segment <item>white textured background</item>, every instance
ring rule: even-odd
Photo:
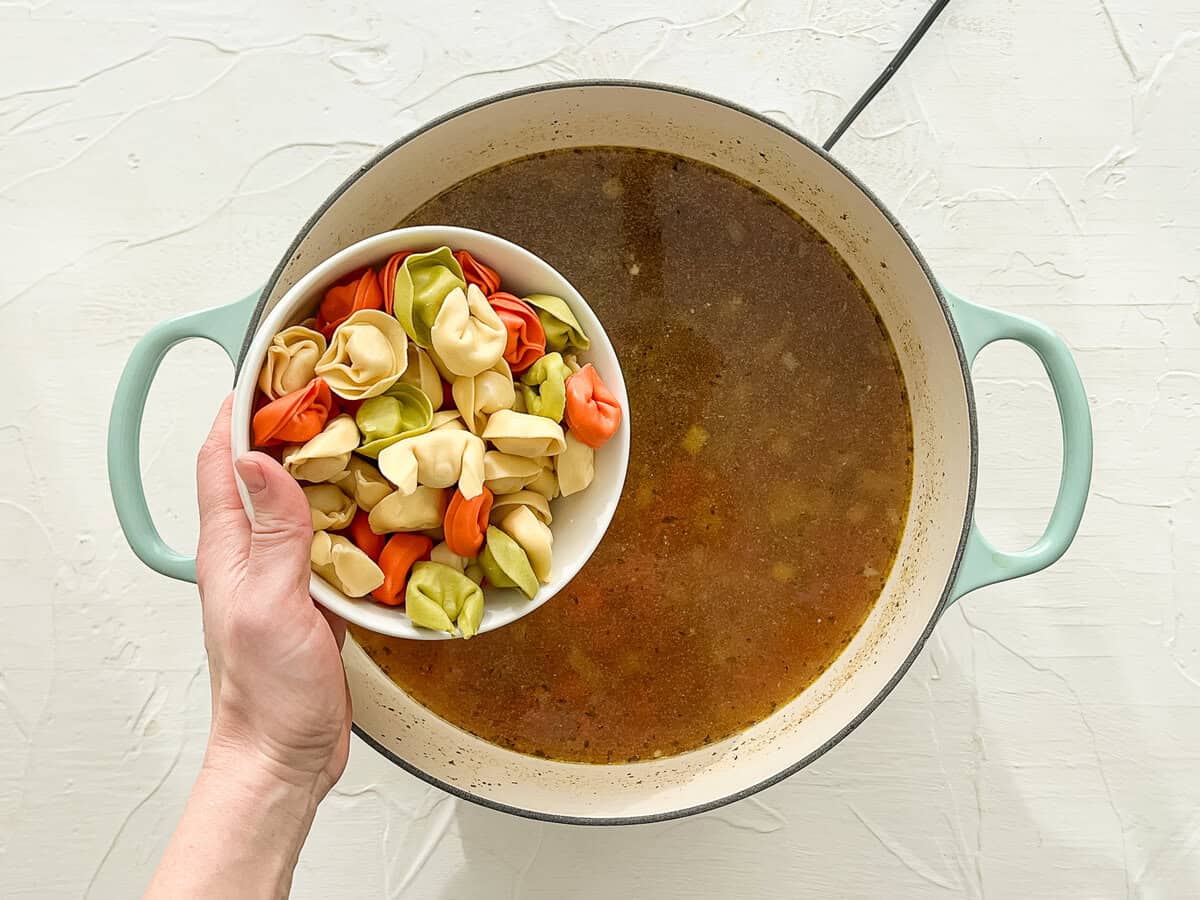
[[[1072,552],[1048,573],[978,592],[948,614],[906,681],[856,733],[805,772],[755,798],[700,818],[653,827],[590,831],[509,819],[431,791],[356,743],[346,776],[322,809],[296,875],[297,897],[587,898],[778,897],[1200,897],[1200,160],[1200,8],[1191,0],[955,0],[932,34],[837,150],[901,217],[948,286],[977,301],[1036,316],[1062,331],[1076,353],[1093,403],[1097,453],[1092,503]],[[925,0],[507,0],[501,3],[269,2],[16,2],[0,2],[0,341],[6,385],[0,401],[0,889],[2,897],[130,897],[146,883],[196,773],[207,727],[207,684],[194,589],[153,575],[135,560],[119,534],[105,484],[103,444],[112,387],[135,338],[160,319],[244,295],[264,280],[297,228],[332,187],[377,149],[432,116],[500,89],[574,76],[638,76],[726,94],[821,139],[925,10]],[[1056,482],[1059,446],[1052,399],[1031,353],[1008,346],[987,350],[976,370],[981,405],[983,517],[996,540],[1012,547],[1032,538],[1046,518]],[[173,353],[153,393],[144,445],[146,477],[163,530],[179,547],[195,541],[193,455],[231,375],[218,350],[202,345]]]

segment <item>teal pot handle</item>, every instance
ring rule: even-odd
[[[945,291],[969,364],[973,364],[980,350],[998,340],[1015,340],[1035,351],[1048,374],[1058,405],[1062,431],[1063,464],[1057,497],[1045,532],[1032,547],[1020,552],[1005,552],[994,547],[982,533],[976,521],[972,520],[959,570],[949,596],[948,604],[980,587],[1034,573],[1056,562],[1070,546],[1080,524],[1089,491],[1093,454],[1093,437],[1088,401],[1077,367],[1064,341],[1046,326],[1027,318],[973,304]]]
[[[180,342],[194,338],[206,339],[220,345],[234,362],[237,358],[260,294],[255,293],[232,304],[193,313],[160,323],[139,340],[127,362],[117,387],[109,425],[107,450],[109,483],[119,522],[129,544],[137,556],[152,569],[173,578],[194,583],[196,579],[196,562],[194,556],[184,555],[167,546],[156,528],[148,507],[140,467],[140,434],[145,404],[152,382],[166,353]]]

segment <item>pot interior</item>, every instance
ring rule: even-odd
[[[908,390],[914,438],[913,491],[898,556],[880,598],[864,625],[831,667],[791,703],[747,731],[686,754],[625,765],[589,766],[524,756],[487,743],[438,718],[398,689],[352,640],[344,651],[358,733],[406,769],[466,797],[527,815],[579,821],[628,821],[668,817],[728,801],[773,781],[820,754],[862,719],[906,669],[935,621],[956,565],[973,484],[972,423],[964,366],[949,318],[919,258],[877,203],[817,150],[756,116],[705,97],[647,85],[593,84],[560,86],[506,96],[451,116],[393,147],[343,187],[306,226],[268,288],[267,309],[316,264],[354,241],[390,228],[418,206],[464,178],[507,161],[547,150],[586,146],[614,146],[658,150],[707,162],[755,184],[800,214],[824,236],[860,279],[880,314],[897,352]]]

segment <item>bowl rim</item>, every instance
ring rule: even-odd
[[[615,435],[597,453],[616,454],[616,477],[589,486],[588,491],[595,499],[597,515],[586,517],[587,528],[581,551],[566,561],[556,554],[553,576],[530,600],[516,600],[514,591],[503,592],[512,602],[485,611],[478,635],[504,627],[535,611],[562,591],[594,553],[606,533],[617,508],[627,474],[631,439],[629,401],[618,355],[598,316],[570,281],[546,261],[520,245],[485,231],[458,226],[426,225],[394,229],[369,236],[348,245],[316,265],[292,286],[254,329],[238,370],[231,422],[231,452],[234,459],[251,450],[250,427],[258,373],[273,335],[295,321],[300,310],[314,303],[316,294],[332,282],[363,267],[363,256],[382,262],[393,252],[448,246],[454,249],[482,243],[541,271],[548,281],[543,292],[561,295],[584,327],[592,346],[582,355],[600,354],[606,364],[605,382],[625,411]],[[313,571],[310,578],[310,594],[322,606],[349,622],[379,634],[413,640],[458,640],[458,636],[415,626],[400,607],[384,607],[366,598],[350,598]],[[250,496],[235,468],[235,481],[246,515],[253,517]]]
[[[431,775],[383,746],[355,722],[351,729],[365,743],[406,772],[455,797],[492,810],[534,820],[559,824],[602,826],[650,824],[678,819],[708,812],[752,796],[802,770],[833,748],[870,716],[902,680],[923,649],[943,613],[952,604],[952,588],[960,568],[973,516],[978,478],[978,432],[976,403],[963,342],[943,291],[925,257],[907,230],[873,190],[832,154],[794,129],[738,102],[692,88],[648,80],[613,78],[587,78],[537,83],[491,94],[451,109],[406,132],[362,163],[324,199],[301,227],[264,286],[247,328],[247,334],[234,368],[240,373],[247,351],[270,296],[294,256],[326,211],[370,169],[405,145],[457,117],[495,103],[528,95],[583,88],[621,88],[657,91],[701,101],[736,111],[789,137],[823,159],[845,178],[849,185],[861,192],[894,228],[923,271],[942,312],[962,369],[968,419],[969,463],[966,508],[957,546],[940,598],[908,656],[878,693],[841,729],[807,755],[756,784],[693,806],[634,816],[578,816],[521,808],[477,795]]]

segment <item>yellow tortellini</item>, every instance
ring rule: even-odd
[[[394,288],[394,314],[406,333],[419,347],[427,349],[432,346],[431,331],[446,298],[454,289],[465,290],[467,286],[461,267],[449,247],[442,247],[430,252],[410,254],[397,269]]]
[[[547,351],[555,351],[562,352],[570,349],[585,351],[589,349],[590,342],[566,301],[559,297],[545,294],[534,294],[524,298],[524,301],[534,308],[545,332]]]
[[[312,570],[347,596],[354,598],[365,596],[384,583],[384,573],[370,557],[345,537],[330,534],[325,531],[317,531],[313,537],[310,550],[310,559]]]
[[[480,586],[460,572],[446,565],[431,561],[416,563],[412,569],[405,594],[405,609],[410,619],[417,625],[451,634],[455,634],[455,625],[464,640],[476,635],[483,615],[484,599]]]
[[[507,363],[502,358],[493,367],[474,376],[457,376],[452,383],[452,394],[455,404],[467,427],[474,434],[481,434],[491,414],[503,409],[511,409],[515,401],[516,394],[511,371]]]
[[[528,483],[527,488],[532,491],[542,495],[548,500],[552,500],[560,496],[560,488],[552,457],[541,457],[541,470],[536,478]]]
[[[554,352],[545,355],[537,360],[521,377],[524,405],[528,413],[544,417],[560,423],[564,417],[566,397],[565,381],[572,374],[572,370],[565,363],[561,354]]]
[[[360,400],[380,395],[392,387],[405,371],[408,363],[408,339],[396,319],[379,310],[363,309],[352,314],[337,328],[330,343],[315,367],[315,373],[323,378],[335,394],[350,400]]]
[[[564,497],[577,493],[587,488],[594,478],[594,449],[580,441],[568,430],[565,434],[565,449],[555,459],[555,470],[559,490]]]
[[[339,415],[327,423],[323,430],[304,444],[285,447],[282,454],[282,465],[297,481],[318,482],[335,481],[347,472],[352,452],[359,444],[359,433],[353,419],[346,415]]]
[[[530,490],[523,490],[510,494],[495,496],[490,516],[490,524],[497,524],[509,512],[516,507],[521,506],[528,507],[533,514],[546,525],[551,525],[553,518],[548,499],[543,495]]]
[[[357,503],[335,484],[321,483],[322,484],[305,485],[303,489],[309,504],[313,528],[314,532],[327,530],[338,531],[349,527],[357,510]]]
[[[441,527],[448,503],[448,492],[444,489],[419,486],[413,491],[406,494],[399,491],[392,492],[377,503],[369,512],[368,522],[371,530],[378,534],[401,532],[423,531]]]
[[[403,440],[385,449],[378,458],[380,470],[403,494],[411,493],[419,484],[435,488],[446,488],[457,484],[465,499],[471,499],[481,494],[483,486],[485,445],[482,439],[468,432],[443,428]]]
[[[430,402],[431,409],[435,411],[441,408],[444,401],[441,376],[429,352],[412,342],[408,350],[409,356],[407,368],[399,379],[400,383],[412,385],[424,393]]]
[[[434,414],[431,427],[431,431],[444,430],[442,429],[463,431],[467,430],[459,413],[455,409],[439,410]]]
[[[327,349],[326,340],[320,332],[301,325],[297,325],[284,329],[275,335],[267,349],[265,360],[259,375],[258,385],[266,396],[273,400],[304,387],[314,378],[316,364]]]
[[[521,490],[541,474],[542,466],[538,460],[504,453],[499,451],[489,450],[484,454],[484,485],[495,495],[511,494]]]
[[[508,512],[501,520],[499,526],[501,530],[514,540],[525,553],[532,569],[539,581],[544,584],[549,582],[551,573],[553,536],[550,528],[538,519],[534,513],[526,506],[518,506]]]
[[[382,499],[393,492],[394,488],[371,463],[357,456],[352,456],[346,472],[333,482],[344,492],[353,498],[358,507],[368,512]]]
[[[527,555],[518,543],[509,535],[495,526],[488,526],[484,547],[479,557],[480,564],[489,583],[501,588],[516,587],[529,598],[533,597],[538,589],[538,581]]]
[[[456,288],[445,297],[431,331],[432,345],[438,357],[449,371],[456,376],[474,376],[496,365],[501,359],[506,348],[508,335],[503,322],[477,286],[471,284],[466,291]]]
[[[542,416],[514,412],[510,410],[501,410],[491,416],[481,436],[502,452],[531,458],[559,454],[565,447],[564,433],[560,425]]]
[[[376,459],[383,450],[403,439],[415,436],[430,430],[433,419],[433,409],[427,396],[419,387],[399,382],[382,395],[364,401],[354,416],[364,441],[358,449],[359,454]]]

